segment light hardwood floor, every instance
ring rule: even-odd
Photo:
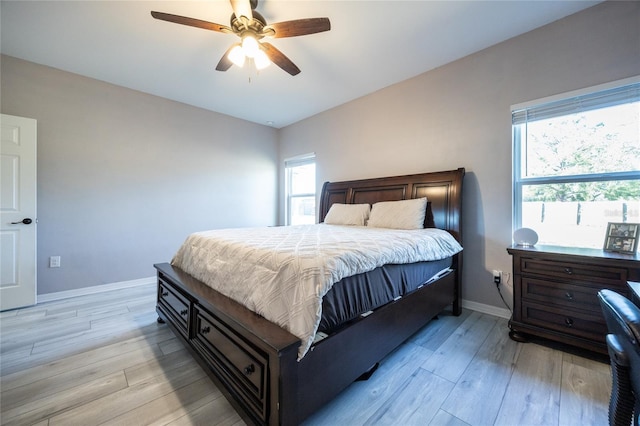
[[[156,323],[154,285],[133,288],[45,303],[33,307],[0,313],[1,399],[1,424],[6,425],[191,425],[243,425],[243,421],[167,327]],[[508,339],[507,320],[467,310],[460,317],[444,314],[430,323],[384,360],[370,380],[354,383],[329,404],[306,421],[304,425],[563,425],[605,425],[611,384],[608,364],[531,343],[516,343]]]

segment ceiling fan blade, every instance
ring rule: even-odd
[[[299,68],[287,57],[270,43],[264,42],[260,44],[261,48],[272,62],[291,75],[294,76],[301,72]]]
[[[294,20],[281,22],[268,25],[265,29],[265,33],[270,28],[275,31],[274,38],[292,37],[317,33],[331,30],[331,26],[329,18],[324,17],[322,18],[313,18]]]
[[[150,11],[153,18],[170,22],[204,29],[218,32],[227,33],[233,33],[233,31],[230,27],[223,25],[207,21],[176,15],[160,12],[154,11]]]
[[[245,16],[250,22],[253,18],[252,9],[251,5],[250,0],[230,0],[231,5],[234,13],[239,20],[241,16]]]
[[[224,54],[218,63],[216,67],[217,72],[218,71],[227,71],[233,64],[233,63],[229,58],[229,54],[233,48],[240,44],[234,44],[229,47],[229,48]]]

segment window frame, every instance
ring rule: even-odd
[[[285,225],[290,227],[292,218],[291,209],[293,199],[298,198],[316,197],[315,181],[314,184],[314,192],[310,193],[300,193],[292,194],[292,169],[298,167],[316,163],[316,158],[315,153],[309,153],[289,158],[284,160],[285,194]]]
[[[599,109],[624,103],[624,100],[598,100],[600,94],[607,92],[615,92],[617,88],[622,93],[625,87],[629,87],[628,100],[636,102],[640,101],[640,75],[630,78],[557,95],[511,106],[512,122],[512,219],[512,232],[522,227],[523,203],[523,187],[537,185],[612,181],[640,180],[640,170],[636,170],[617,172],[602,172],[586,174],[554,176],[530,177],[523,176],[523,168],[522,147],[527,142],[522,142],[522,125],[526,126],[528,119],[528,115],[532,110],[535,118],[540,119],[556,117],[572,113]]]

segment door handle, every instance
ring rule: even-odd
[[[11,222],[11,224],[23,224],[27,225],[32,223],[34,221],[30,218],[26,218],[21,221],[17,222]]]

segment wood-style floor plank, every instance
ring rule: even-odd
[[[18,326],[26,322],[34,321],[38,321],[47,314],[47,310],[34,311],[17,315],[19,310],[14,310],[12,311],[6,311],[0,312],[0,332],[6,327],[10,327],[13,329]]]
[[[55,416],[59,413],[74,409],[76,407],[83,407],[101,397],[106,396],[113,395],[117,392],[127,388],[126,379],[123,372],[120,371],[60,392],[56,394],[43,397],[14,408],[5,411],[3,406],[2,413],[2,425],[22,425],[34,423]]]
[[[177,351],[182,350],[184,349],[184,345],[177,338],[173,338],[160,343],[158,345],[164,355],[167,355]]]
[[[194,425],[239,426],[245,423],[167,326],[156,323],[155,305],[156,291],[155,284],[44,303],[36,306],[0,313],[0,424],[5,425]],[[304,422],[305,425],[435,425],[440,426],[531,425],[542,424],[552,426],[606,424],[611,378],[608,364],[531,343],[517,343],[509,339],[506,320],[467,310],[458,318],[445,311],[382,361],[379,368],[368,381],[356,382]]]
[[[503,395],[512,376],[515,361],[517,354],[518,344],[510,339],[505,331],[507,325],[505,319],[499,319],[491,329],[487,338],[472,361],[457,382],[455,387],[442,405],[443,410],[470,424],[493,424],[502,403]],[[462,405],[460,401],[466,401]]]
[[[124,353],[80,367],[66,367],[60,374],[51,375],[52,371],[39,370],[45,377],[40,378],[37,371],[29,375],[30,383],[18,387],[7,389],[2,389],[1,397],[4,410],[33,401],[38,398],[54,394],[103,376],[124,370],[127,379],[127,383],[132,384],[127,374],[127,366],[136,367],[141,363],[145,363],[150,359],[162,359],[160,349],[156,347],[148,347]]]
[[[191,365],[195,362],[192,357],[188,354],[187,350],[183,348],[182,350],[174,352],[168,355],[163,355],[159,354],[154,357],[148,357],[146,361],[140,362],[130,367],[123,366],[129,385],[135,385],[158,375],[165,374],[170,371],[183,368],[186,365]],[[162,352],[157,348],[158,352]]]
[[[473,312],[449,337],[422,366],[426,370],[445,378],[455,383],[462,375],[498,319],[491,316]]]
[[[167,327],[148,329],[145,334],[132,337],[103,346],[96,346],[79,353],[75,349],[67,348],[69,354],[54,348],[51,352],[25,358],[21,363],[10,363],[6,368],[4,356],[2,360],[2,368],[0,380],[0,387],[4,390],[13,388],[43,378],[59,374],[70,369],[78,368],[125,353],[145,348],[171,338],[172,334]]]
[[[48,338],[40,342],[34,343],[32,354],[37,354],[50,351],[52,349],[59,350],[66,346],[74,348],[92,346],[101,346],[120,339],[122,333],[131,333],[132,338],[142,326],[147,326],[156,327],[155,324],[157,317],[154,311],[144,313],[144,316],[138,315],[135,319],[129,318],[112,317],[108,326],[102,321],[95,325],[93,320],[89,322],[90,328],[70,335],[66,340],[63,336],[59,338]]]
[[[89,330],[91,326],[89,322],[75,318],[66,318],[62,320],[48,320],[41,323],[34,323],[28,327],[20,327],[15,330],[2,330],[2,346],[0,349],[1,354],[12,351],[14,348],[18,348],[28,344],[34,344],[45,336],[52,338],[60,337],[70,333]]]
[[[424,361],[433,353],[419,346],[407,343],[393,352],[385,359],[389,361],[382,363],[376,372],[366,381],[355,382],[328,404],[305,421],[304,425],[352,424],[356,425],[365,423],[371,415],[399,390],[405,383],[408,377],[416,371]]]
[[[440,314],[430,322],[429,327],[424,327],[413,335],[409,340],[414,343],[432,351],[436,351],[451,335],[468,317],[472,311],[468,310],[464,310],[460,316],[454,316],[451,311],[446,311]]]
[[[173,426],[201,425],[204,426],[236,426],[245,425],[239,415],[234,411],[229,402],[222,398],[216,398],[206,404],[191,411],[187,414],[167,424]]]
[[[19,310],[17,309],[13,310],[1,311],[0,314],[0,319],[3,319],[16,316]]]
[[[117,426],[131,425],[131,426],[152,424],[165,425],[170,422],[182,417],[190,412],[197,410],[216,399],[224,399],[221,393],[207,376],[196,381],[158,398],[106,421],[102,426],[110,425]],[[235,414],[232,409],[229,409],[230,414]],[[184,406],[187,410],[182,410]]]
[[[443,402],[453,387],[453,383],[419,367],[408,380],[396,391],[394,396],[390,398],[366,421],[364,425],[412,425],[425,424],[436,416]]]
[[[86,425],[100,424],[168,394],[206,376],[203,370],[195,362],[185,368],[173,370],[163,375],[156,376],[146,381],[127,387],[66,411],[49,419],[49,426],[59,425],[80,424]]]
[[[542,426],[559,424],[560,391],[562,363],[562,353],[542,346],[527,344],[522,347],[516,362],[516,367],[506,390],[495,424],[509,426],[526,424],[531,426],[538,425]]]
[[[597,372],[599,362],[590,361],[591,366],[585,366],[572,363],[565,360],[562,367],[562,379],[560,413],[559,424],[569,426],[595,426],[608,424],[608,402],[611,391],[611,377],[609,373]],[[583,400],[592,400],[593,404],[583,404]]]
[[[429,426],[469,426],[469,424],[446,412],[440,409],[436,415],[429,424]]]

